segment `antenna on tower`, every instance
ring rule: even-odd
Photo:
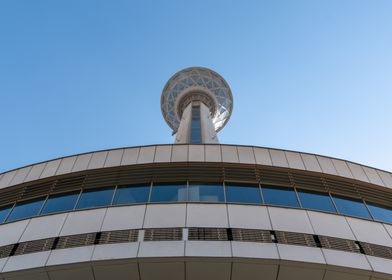
[[[233,109],[233,97],[229,86],[225,80],[217,73],[207,68],[199,67],[191,67],[180,71],[173,75],[166,84],[161,95],[161,108],[163,116],[175,135],[175,143],[182,144],[220,143],[216,134],[227,124]]]

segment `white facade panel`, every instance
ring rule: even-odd
[[[91,260],[95,246],[85,246],[83,247],[70,248],[64,249],[60,249],[51,251],[49,258],[47,262],[47,266],[67,264],[84,262],[88,262]]]
[[[239,161],[237,150],[236,146],[229,146],[223,145],[221,146],[222,156],[222,161],[225,162],[238,163]]]
[[[311,224],[305,210],[293,209],[274,207],[268,207],[269,212],[273,229],[276,230],[293,232],[297,232],[313,234],[314,233]]]
[[[10,185],[16,185],[24,182],[25,179],[30,171],[32,167],[33,166],[29,166],[17,170],[15,175],[10,183]]]
[[[270,149],[270,153],[272,161],[273,166],[282,167],[288,167],[288,164],[285,153],[284,151],[278,150]]]
[[[264,229],[268,230],[272,229],[268,213],[267,207],[263,206],[256,206],[234,205],[228,205],[229,224],[231,228],[235,228],[258,229]]]
[[[351,227],[356,238],[360,241],[377,244],[392,247],[392,239],[384,227],[381,223],[369,221],[348,217],[347,216],[347,220]]]
[[[107,157],[105,162],[104,167],[109,167],[118,166],[121,164],[122,156],[123,158],[124,149],[118,149],[114,150],[108,151]]]
[[[238,152],[239,160],[240,163],[249,164],[255,164],[255,158],[254,154],[253,149],[252,147],[244,147],[238,146],[237,148]]]
[[[144,223],[144,228],[155,228],[176,227],[185,227],[186,211],[186,204],[160,204],[158,205],[148,205],[146,211]]]
[[[279,256],[276,244],[272,243],[262,243],[244,242],[240,242],[232,241],[232,251],[233,257],[250,258],[273,259],[279,259]]]
[[[315,234],[334,237],[355,240],[355,236],[354,236],[350,227],[345,217],[343,216],[332,214],[318,212],[312,211],[308,211],[308,215],[313,228],[315,232]]]
[[[58,169],[57,170],[56,175],[62,175],[60,174],[70,173],[75,163],[77,157],[76,156],[72,156],[72,157],[63,158],[61,161],[61,162]]]
[[[375,272],[390,274],[392,275],[392,260],[388,259],[371,256],[367,256],[367,258],[370,264]]]
[[[146,205],[137,205],[135,206],[124,206],[112,207],[108,208],[104,219],[101,231],[121,230],[126,229],[138,229],[142,228],[145,214]]]
[[[192,162],[204,162],[205,160],[205,146],[203,145],[189,145],[189,161]]]
[[[5,265],[8,260],[8,258],[0,258],[0,271],[1,273]],[[1,275],[0,273],[0,279],[3,279]]]
[[[286,150],[285,154],[290,168],[301,169],[301,170],[305,170],[305,167],[301,157],[300,153],[287,151]]]
[[[353,176],[346,162],[342,160],[334,159],[332,159],[332,161],[337,172],[340,176],[349,178],[353,178]]]
[[[184,162],[188,161],[188,145],[184,145],[176,144],[178,145],[173,145],[172,152],[171,162]]]
[[[372,184],[376,184],[382,186],[384,186],[384,184],[380,177],[375,169],[364,166],[362,167],[367,177]]]
[[[347,164],[349,167],[355,179],[362,181],[369,182],[369,181],[364,171],[360,165],[349,162],[347,162]]]
[[[336,250],[326,249],[322,249],[324,256],[326,260],[327,264],[345,267],[361,269],[366,270],[371,270],[371,267],[365,255],[361,254],[354,253]]]
[[[389,187],[387,188],[392,188],[392,175],[386,172],[379,170],[377,170],[377,172],[382,180],[384,184],[384,186]]]
[[[107,151],[100,151],[102,152],[97,152],[93,153],[90,161],[88,165],[87,169],[94,169],[103,168],[107,157],[108,153]]]
[[[0,225],[0,246],[12,244],[17,243],[20,239],[27,226],[29,222],[29,220],[24,220],[20,221],[6,224]]]
[[[306,170],[316,172],[322,172],[321,168],[319,164],[315,155],[307,154],[301,154],[301,156],[305,165],[306,169]]]
[[[140,152],[140,148],[127,148],[126,150],[125,148],[122,158],[121,165],[132,165],[137,163],[138,157]]]
[[[61,159],[56,159],[58,160],[54,160],[47,162],[47,163],[42,173],[41,174],[40,178],[44,178],[48,177],[53,176],[57,173],[56,172],[60,165],[61,161]]]
[[[187,212],[186,227],[221,227],[228,228],[228,218],[226,205],[199,204],[188,204],[187,208]]]
[[[139,164],[152,163],[154,160],[156,146],[149,146],[145,147],[141,147],[140,150],[137,162]]]
[[[46,251],[44,252],[40,252],[28,254],[9,257],[9,258],[6,264],[3,269],[3,273],[7,272],[27,269],[44,267],[47,261],[50,254],[50,251]]]
[[[40,178],[43,171],[44,171],[46,164],[46,162],[38,164],[34,165],[33,165],[29,173],[25,179],[25,182],[36,180]]]
[[[221,152],[220,145],[205,145],[205,158],[206,162],[220,162],[222,161],[222,157]]]
[[[30,222],[24,232],[20,240],[20,242],[32,240],[46,239],[47,238],[56,237],[59,235],[66,218],[68,214],[64,213],[62,214],[52,215],[34,218]]]
[[[317,155],[317,159],[320,165],[323,172],[323,173],[335,175],[339,175],[338,174],[335,168],[331,159],[326,157],[318,156]]]
[[[131,258],[136,258],[138,250],[139,244],[138,242],[135,242],[131,243],[108,244],[102,245],[96,245],[93,252],[92,259],[93,261],[106,260],[122,259]]]
[[[91,159],[92,155],[91,153],[87,154],[83,154],[78,156],[74,165],[72,169],[72,172],[74,172],[86,170]]]
[[[106,208],[102,209],[98,209],[79,211],[69,213],[60,234],[60,236],[79,234],[86,233],[95,232],[99,232],[101,228],[105,214]]]
[[[0,182],[0,189],[5,188],[10,185],[11,182],[15,175],[16,175],[17,171],[18,170],[13,170],[15,171],[8,172],[4,174],[3,175]]]
[[[161,146],[157,146],[156,149],[154,162],[170,162],[171,160],[172,146],[170,145],[165,145]]]
[[[158,241],[160,242],[153,241],[149,241],[151,242],[141,242],[140,245],[138,256],[139,257],[143,258],[144,257],[182,257],[184,256],[185,248],[185,242],[183,241]]]
[[[298,246],[282,244],[277,244],[278,252],[279,250],[279,255],[282,260],[298,261],[300,262],[313,263],[324,264],[326,263],[322,252],[320,248],[314,248],[310,247]]]
[[[256,162],[257,164],[271,166],[272,164],[272,162],[270,154],[268,150],[269,149],[254,147],[254,151]]]
[[[185,256],[190,257],[231,257],[232,255],[231,250],[231,246],[230,241],[186,241],[185,248]]]

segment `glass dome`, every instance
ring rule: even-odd
[[[215,132],[221,130],[225,125],[229,119],[233,108],[233,99],[231,91],[226,81],[217,73],[207,68],[199,67],[191,67],[178,72],[172,76],[170,80],[166,84],[162,93],[161,100],[161,107],[162,113],[168,125],[172,128],[175,134],[180,124],[180,117],[178,114],[177,101],[184,92],[189,92],[193,89],[196,91],[204,91],[210,95],[211,95],[215,102],[215,111],[211,112],[213,124],[215,128]]]

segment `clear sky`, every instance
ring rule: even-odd
[[[311,152],[341,158],[392,171],[392,0],[352,0],[220,1],[208,0],[204,1],[58,0],[0,0],[0,172],[37,162],[77,153],[128,146],[173,142],[173,137],[160,112],[160,95],[165,83],[176,72],[189,66],[206,66],[220,73],[230,85],[234,96],[234,109],[232,118],[219,135],[221,143],[245,144]]]

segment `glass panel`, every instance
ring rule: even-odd
[[[201,142],[201,129],[200,110],[200,106],[193,106],[192,109],[192,113],[191,132],[191,144],[200,144]]]
[[[26,218],[32,217],[37,215],[42,206],[44,202],[45,198],[42,198],[34,200],[17,203],[7,220],[8,222]]]
[[[297,198],[295,194],[294,189],[290,188],[284,188],[266,187],[262,186],[262,191],[265,203],[271,205],[275,205],[291,207],[299,207],[299,204]]]
[[[366,207],[362,201],[353,199],[336,196],[332,196],[338,209],[339,213],[347,215],[371,219],[371,217]]]
[[[191,183],[189,187],[189,201],[194,202],[224,202],[224,193],[223,184],[193,183]]]
[[[256,204],[262,204],[262,202],[260,190],[258,185],[230,185],[226,184],[226,198],[227,202],[241,203]]]
[[[106,206],[110,205],[112,198],[114,190],[114,188],[104,188],[102,189],[98,189],[94,190],[84,191],[81,195],[79,202],[77,206],[77,209],[82,209],[99,207]]]
[[[151,196],[150,202],[184,202],[187,200],[186,197],[186,190],[187,188],[186,183],[182,183],[184,184],[159,184],[155,185],[152,187]]]
[[[379,206],[374,204],[370,204],[368,203],[367,205],[374,219],[380,221],[390,223],[392,224],[392,209],[387,208],[382,206]]]
[[[67,193],[54,195],[49,196],[49,197],[45,204],[41,213],[42,214],[46,214],[55,213],[73,210],[80,192],[75,192],[71,193]]]
[[[7,206],[0,208],[0,223],[6,222],[5,221],[5,220],[7,217],[10,211],[11,211],[12,205],[8,205],[10,206]]]
[[[302,190],[298,190],[298,195],[301,202],[302,207],[308,209],[324,211],[331,212],[335,212],[336,214],[336,210],[333,204],[332,200],[328,194],[323,193],[313,192]]]
[[[149,195],[150,189],[150,185],[133,185],[129,186],[125,186],[117,188],[114,200],[113,205],[120,205],[133,204],[144,203],[148,202]]]

